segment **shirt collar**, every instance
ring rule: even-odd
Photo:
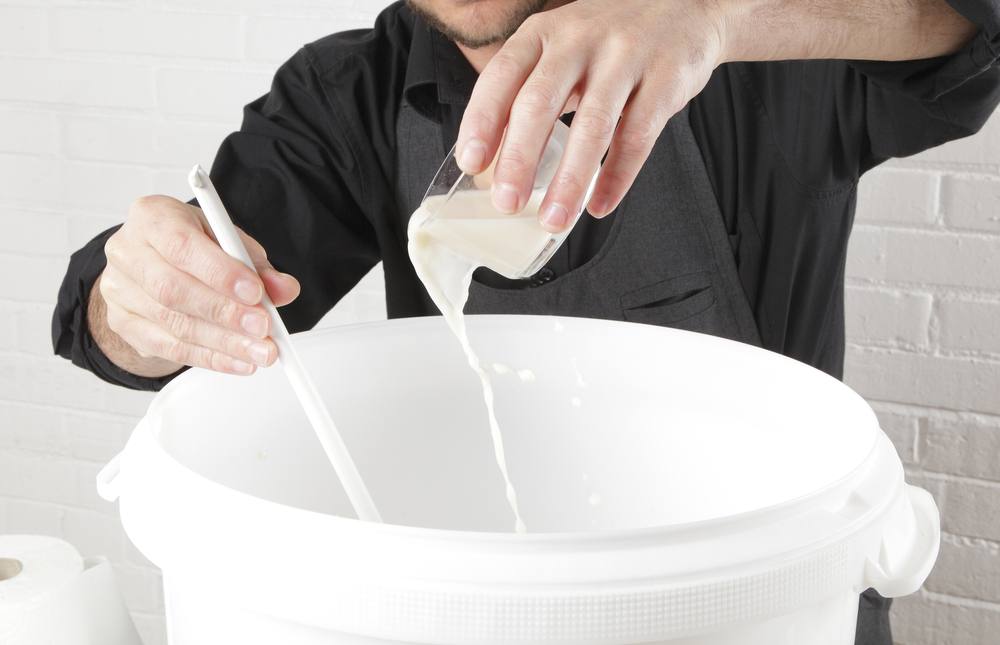
[[[478,75],[456,45],[416,16],[404,82],[404,97],[411,106],[424,116],[437,122],[441,121],[439,106],[443,104],[466,106]]]

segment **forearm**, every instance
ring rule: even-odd
[[[806,59],[912,60],[945,55],[956,52],[975,35],[976,27],[952,8],[946,0],[718,0],[724,39],[723,61],[753,61]]]
[[[137,376],[149,378],[159,378],[175,373],[183,366],[157,357],[143,357],[108,326],[107,305],[101,293],[101,276],[97,281],[91,289],[87,309],[87,324],[92,338],[107,358],[120,368]]]

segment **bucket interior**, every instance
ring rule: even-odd
[[[838,381],[795,361],[765,351],[703,335],[641,325],[546,317],[470,316],[470,340],[492,373],[509,470],[529,532],[571,532],[663,526],[734,515],[807,496],[846,476],[867,456],[875,441],[878,423],[866,403]],[[361,325],[297,335],[296,343],[386,523],[475,531],[512,532],[514,524],[495,459],[479,382],[440,317]],[[273,502],[325,513],[354,516],[345,496],[279,367],[243,378],[192,370],[173,382],[150,411],[157,423],[159,442],[179,462],[215,482]]]

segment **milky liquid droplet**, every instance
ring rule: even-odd
[[[589,496],[587,502],[592,506],[597,506],[601,504],[602,500],[599,494],[594,493]]]
[[[531,382],[536,380],[536,376],[534,372],[530,369],[525,368],[517,371],[517,375],[519,379],[523,382]]]

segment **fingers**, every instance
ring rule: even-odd
[[[277,349],[272,340],[253,338],[162,305],[149,296],[139,285],[112,269],[111,274],[102,280],[102,291],[105,297],[123,310],[143,318],[166,332],[176,340],[208,349],[245,364],[268,366],[277,359]],[[241,374],[248,371],[235,363]],[[169,356],[158,356],[172,360]]]
[[[271,318],[260,303],[266,291],[276,305],[288,304],[299,294],[299,283],[291,276],[274,270],[260,244],[241,231],[242,240],[253,263],[253,269],[223,252],[211,234],[201,210],[168,197],[150,196],[134,201],[125,224],[105,245],[107,265],[102,274],[100,286],[104,301],[108,303],[108,326],[141,356],[237,374],[250,374],[259,366],[268,366],[277,360],[277,347],[269,335]]]
[[[456,145],[456,159],[460,168],[468,174],[478,174],[488,166],[495,156],[506,125],[509,112],[516,96],[541,55],[542,44],[534,33],[522,27],[490,61],[479,76],[462,120]]]
[[[602,78],[598,78],[583,96],[574,115],[565,151],[539,210],[540,224],[550,232],[560,232],[570,225],[571,220],[582,208],[591,179],[600,167],[600,162],[612,140],[620,115],[633,88],[612,74],[614,70],[608,70]]]
[[[158,225],[147,233],[146,240],[169,264],[181,270],[220,293],[229,295],[249,305],[254,305],[260,302],[263,295],[263,284],[255,272],[241,262],[229,256],[200,228],[188,222],[174,218],[160,221]]]
[[[686,96],[680,82],[673,83],[641,85],[627,105],[619,123],[587,208],[594,217],[604,217],[615,209],[628,191],[649,155],[659,135],[671,117],[683,108]]]
[[[510,112],[509,122],[494,170],[493,205],[502,212],[515,213],[523,209],[532,192],[538,164],[553,127],[584,69],[585,62],[580,56],[544,55],[518,93]]]
[[[297,298],[301,290],[299,282],[291,275],[277,271],[268,260],[265,250],[255,239],[238,229],[239,234],[273,304],[277,306],[284,306]]]
[[[218,351],[178,339],[163,328],[149,320],[126,310],[116,303],[109,301],[107,314],[110,327],[141,356],[164,358],[179,364],[188,365],[238,375],[249,375],[255,371],[255,366]]]
[[[188,274],[171,265],[150,246],[134,245],[122,249],[110,243],[106,249],[108,264],[105,277],[115,286],[115,280],[121,276],[126,277],[139,286],[145,294],[165,308],[182,313],[255,338],[264,338],[270,333],[270,321],[265,311],[260,307],[251,307],[211,288]],[[126,299],[120,303],[130,302]]]
[[[297,279],[288,274],[282,273],[272,268],[268,268],[261,271],[260,276],[262,280],[269,297],[274,305],[280,307],[288,304],[295,300],[300,295],[301,289],[300,284]]]

